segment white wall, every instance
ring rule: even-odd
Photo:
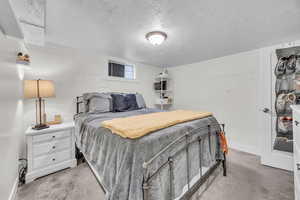
[[[0,150],[1,154],[0,167],[0,200],[7,200],[9,197],[15,182],[18,175],[18,160],[19,148],[18,148],[22,134],[23,103],[21,94],[23,73],[22,66],[16,66],[16,58],[17,50],[19,46],[18,42],[11,40],[9,40],[0,35],[0,108],[1,112],[0,119]]]
[[[80,95],[85,92],[96,91],[135,92],[142,93],[148,106],[153,107],[155,96],[153,86],[154,78],[163,69],[156,67],[142,64],[102,55],[94,51],[90,51],[86,52],[64,47],[52,45],[49,45],[45,47],[27,46],[31,57],[31,62],[30,66],[31,70],[27,70],[25,74],[25,79],[35,79],[39,78],[44,79],[54,80],[56,88],[56,98],[52,98],[46,99],[46,107],[47,117],[49,120],[53,119],[54,114],[61,114],[65,121],[71,121],[75,112],[75,97]],[[136,81],[117,81],[109,79],[107,69],[109,59],[110,59],[133,64],[136,68]],[[24,114],[26,127],[35,122],[35,104],[33,99],[25,100]]]
[[[259,49],[242,53],[206,61],[192,64],[169,68],[169,72],[172,78],[172,89],[174,92],[174,104],[173,108],[178,109],[176,108],[192,109],[204,111],[209,111],[213,112],[218,121],[226,124],[226,131],[230,146],[242,150],[258,154],[260,153],[260,141],[258,117],[258,101],[258,86],[260,59]]]

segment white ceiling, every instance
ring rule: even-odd
[[[171,0],[48,0],[46,7],[46,41],[76,48],[97,50],[109,55],[163,67],[168,67],[201,61],[257,48],[278,43],[300,39],[300,0]],[[145,38],[146,33],[155,30],[165,31],[168,35],[168,39],[160,46],[152,46]]]
[[[13,11],[10,2],[7,0],[0,0],[0,31],[3,34],[13,37],[18,38],[23,38],[23,35],[20,27]]]
[[[25,43],[37,45],[42,46],[44,46],[45,27],[45,16],[46,4],[46,0],[10,0],[12,4],[14,10],[19,23],[22,29],[22,31],[24,35],[24,39]]]

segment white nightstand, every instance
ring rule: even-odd
[[[76,166],[77,162],[75,158],[75,147],[74,126],[74,122],[64,123],[57,125],[53,125],[46,129],[40,130],[33,130],[30,126],[26,132],[27,152],[28,166],[28,170],[26,176],[26,183],[28,183],[39,177],[47,175],[56,171],[71,167],[71,168]]]

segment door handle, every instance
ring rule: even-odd
[[[270,109],[266,108],[265,107],[262,111],[265,113],[270,113]]]
[[[299,124],[299,122],[297,121],[295,121],[295,125],[298,126]]]
[[[296,165],[297,170],[300,170],[300,164],[298,162]]]

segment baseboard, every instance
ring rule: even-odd
[[[229,143],[229,147],[233,149],[234,149],[248,153],[253,154],[259,156],[261,155],[260,147],[258,147],[247,145],[242,144],[238,143],[237,143],[230,141]]]
[[[15,200],[18,187],[18,180],[19,182],[18,178],[19,177],[17,177],[13,185],[10,195],[8,200]]]

